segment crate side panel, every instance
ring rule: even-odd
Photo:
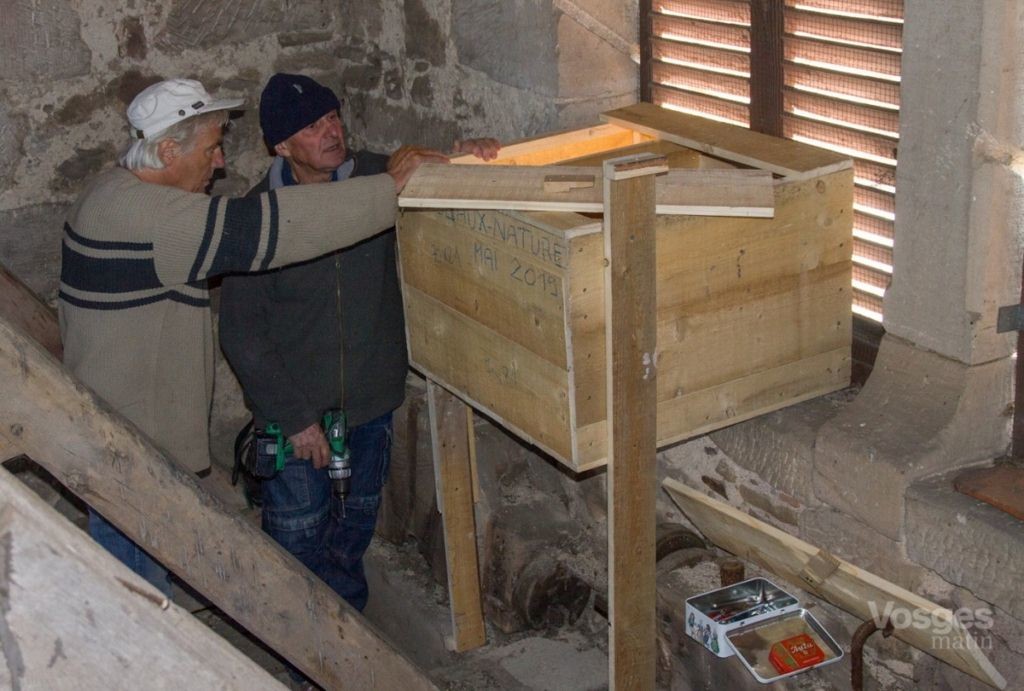
[[[568,262],[569,244],[558,229],[520,215],[489,211],[462,210],[404,212],[400,220],[399,240],[402,281],[563,369],[567,368],[564,316],[564,268]]]
[[[659,444],[691,435],[696,424],[706,431],[770,409],[759,387],[796,398],[811,390],[815,395],[846,386],[849,366],[800,369],[799,362],[833,352],[849,353],[851,326],[850,298],[852,173],[848,170],[800,182],[777,182],[775,219],[664,217],[658,219],[658,358]],[[603,303],[603,285],[592,267],[571,263],[570,305],[579,464],[597,463],[586,428],[604,420],[605,381],[602,315],[593,307]],[[714,414],[686,412],[695,395],[702,390],[726,392],[734,381],[740,407],[724,403]],[[786,372],[800,372],[793,386],[781,388],[773,377]],[[723,392],[702,400],[726,400]],[[777,373],[759,381],[758,373]],[[793,402],[770,402],[775,408]],[[668,410],[685,412],[668,416]]]
[[[568,372],[527,349],[406,283],[403,288],[411,364],[432,379],[467,399],[485,413],[491,415],[526,440],[536,444],[572,467],[572,458],[568,398]]]
[[[851,360],[848,346],[746,376],[658,403],[659,448],[690,438],[837,390],[849,385]],[[604,465],[606,461],[606,423],[604,419],[576,430],[576,468],[581,471]]]

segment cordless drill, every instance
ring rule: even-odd
[[[331,451],[328,466],[328,475],[332,482],[332,492],[341,500],[343,513],[345,500],[349,493],[352,473],[349,448],[346,443],[346,418],[344,412],[337,410],[325,412],[321,423]],[[265,432],[256,436],[256,445],[254,457],[254,467],[249,470],[260,479],[272,477],[284,468],[286,456],[294,451],[291,442],[285,438],[279,426],[275,422],[267,425]]]
[[[344,412],[338,410],[325,413],[323,420],[323,426],[331,452],[328,468],[328,475],[332,481],[333,494],[341,500],[343,513],[346,498],[350,490],[350,480],[352,473],[350,458],[350,451],[346,442],[346,420]]]

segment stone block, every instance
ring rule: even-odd
[[[1024,591],[1021,587],[1021,579],[1024,572],[1024,522],[985,503],[956,492],[952,486],[954,474],[913,483],[907,490],[906,501],[907,510],[906,541],[908,556],[936,572],[946,580],[968,589],[978,597],[1004,610],[1018,619],[1024,619]]]
[[[422,0],[406,0],[402,4],[405,17],[405,42],[406,56],[413,60],[422,59],[435,66],[440,66],[445,63],[446,37],[439,24],[426,5]],[[429,4],[436,7],[436,3]]]
[[[606,39],[583,26],[569,16],[563,15],[558,22],[558,62],[559,96],[564,99],[577,100],[583,98],[606,99],[627,94],[633,101],[637,100],[638,78],[637,66],[625,50],[628,46],[611,45]]]
[[[452,0],[452,36],[462,65],[484,73],[495,81],[547,96],[556,96],[558,92],[558,70],[551,68],[557,64],[557,51],[558,41],[554,11],[549,0],[539,2],[535,0]]]
[[[904,514],[904,494],[907,487],[918,479],[1002,455],[1009,441],[1008,407],[1013,364],[1008,357],[973,367],[918,348],[905,341],[887,335],[883,338],[873,373],[856,399],[822,427],[815,441],[814,466],[814,497],[856,518],[892,540],[900,540]]]
[[[26,130],[26,120],[23,116],[12,113],[5,102],[0,102],[0,191],[14,183],[14,175],[18,164],[22,157],[21,149]]]
[[[305,31],[322,31],[333,24],[333,4],[327,0],[311,0],[299,3],[259,3],[255,5],[234,0],[206,0],[200,3],[189,0],[171,0],[164,29],[157,35],[156,44],[164,50],[178,50],[190,48],[209,49],[225,43],[242,42],[277,32],[290,33]]]
[[[797,508],[774,496],[769,488],[761,487],[756,487],[750,484],[743,483],[738,486],[740,495],[744,501],[771,516],[781,522],[793,526],[797,525],[800,513]]]
[[[815,398],[714,432],[709,435],[719,448],[737,464],[761,477],[774,488],[792,496],[804,504],[813,503],[813,460],[815,438],[820,428],[846,405],[845,396],[837,395]]]
[[[39,204],[0,212],[0,262],[45,301],[52,299],[56,294],[59,276],[59,263],[63,223],[70,205],[60,204]]]
[[[34,0],[30,2],[3,2],[3,18],[0,25],[0,81],[9,80],[13,82],[37,80],[43,82],[88,74],[91,68],[91,52],[81,36],[81,20],[74,4],[68,0]]]
[[[109,143],[99,147],[83,149],[76,148],[73,156],[60,163],[57,167],[56,174],[51,180],[50,190],[59,195],[77,191],[83,188],[88,180],[101,170],[109,166],[116,158],[118,152]]]
[[[817,507],[804,510],[799,516],[800,537],[813,545],[825,548],[831,553],[883,578],[915,592],[924,579],[924,569],[906,558],[901,544],[882,535],[854,518],[828,507]]]

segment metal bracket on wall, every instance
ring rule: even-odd
[[[1000,307],[997,316],[997,333],[1004,333],[1024,330],[1024,305],[1018,304]]]

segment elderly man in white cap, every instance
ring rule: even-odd
[[[209,468],[208,423],[213,381],[213,341],[206,279],[223,273],[258,271],[308,259],[358,242],[395,224],[397,194],[420,163],[448,161],[440,152],[403,146],[390,159],[386,173],[333,183],[287,188],[244,199],[203,195],[215,171],[225,165],[221,142],[229,111],[242,105],[241,99],[213,99],[198,81],[173,78],[148,87],[133,100],[127,112],[134,140],[117,167],[101,173],[88,185],[72,208],[64,226],[59,312],[66,367],[123,415],[133,422],[182,468],[201,474]],[[168,572],[102,516],[103,505],[90,510],[90,534],[124,563],[169,595]]]

